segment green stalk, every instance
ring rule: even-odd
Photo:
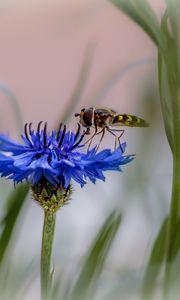
[[[44,210],[44,222],[42,239],[41,258],[41,299],[44,300],[50,300],[51,282],[52,277],[51,266],[51,256],[53,243],[54,237],[55,222],[56,216],[55,212],[53,212],[49,210]]]
[[[175,256],[175,251],[174,247],[176,239],[177,227],[179,214],[180,198],[180,155],[176,156],[178,157],[174,156],[173,163],[173,176],[172,191],[172,195],[170,211],[167,235],[166,259],[165,263],[166,263],[165,271],[164,290],[164,298],[166,299],[170,299],[169,297],[170,289],[172,281],[171,280],[172,266],[173,260]]]
[[[173,244],[174,238],[175,240],[176,233],[175,229],[177,228],[176,226],[178,222],[179,209],[180,199],[180,154],[178,157],[174,157],[173,160],[173,174],[172,193],[172,197],[171,201],[170,214],[168,230],[167,243],[167,262],[171,262],[173,257]]]
[[[164,291],[164,299],[170,299],[169,297],[170,289],[172,281],[171,280],[171,276],[173,265],[173,261],[177,253],[177,249],[176,245],[179,219],[180,213],[180,123],[180,109],[179,102],[180,98],[178,93],[175,104],[173,102],[174,124],[174,134],[173,157],[173,168],[172,191],[170,211],[167,234],[166,247],[167,245],[166,252],[166,261],[165,259],[166,266],[165,270]]]

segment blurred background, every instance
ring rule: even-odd
[[[105,183],[99,182],[95,185],[89,183],[82,189],[75,183],[71,203],[58,212],[54,248],[54,267],[62,272],[65,283],[72,278],[73,271],[80,267],[91,243],[106,218],[114,209],[122,213],[122,222],[107,258],[102,275],[101,287],[95,299],[101,299],[119,278],[120,294],[126,299],[138,299],[134,292],[138,286],[141,275],[147,262],[153,241],[168,210],[171,187],[171,157],[164,131],[160,109],[155,46],[139,27],[107,1],[101,0],[72,1],[68,0],[36,0],[0,0],[0,130],[18,139],[23,122],[33,122],[35,127],[40,120],[48,121],[49,129],[56,127],[64,119],[70,129],[75,130],[77,121],[73,115],[84,107],[96,106],[112,108],[118,112],[136,115],[145,118],[150,124],[150,128],[127,128],[122,140],[127,142],[127,154],[136,153],[136,159],[129,165],[124,167],[124,172],[116,174],[108,173]],[[39,299],[39,263],[43,217],[43,211],[29,196],[17,221],[10,250],[14,270],[24,265],[26,270],[30,265],[31,275],[28,284],[24,285],[23,300]],[[6,200],[11,190],[11,185],[3,180],[0,184],[1,189],[0,216],[6,212]],[[149,1],[159,17],[164,9],[162,0]],[[113,138],[107,135],[101,146],[113,147]]]

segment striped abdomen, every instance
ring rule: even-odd
[[[117,114],[119,115],[115,115],[112,121],[112,126],[121,126],[138,127],[148,127],[149,125],[145,120],[136,116],[125,114]]]

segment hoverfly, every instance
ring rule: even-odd
[[[93,126],[94,132],[90,139],[89,139],[85,142],[88,143],[89,141],[88,149],[89,149],[93,139],[97,134],[101,134],[101,137],[98,145],[97,148],[98,149],[102,141],[104,136],[107,131],[112,134],[115,138],[115,150],[117,146],[117,142],[118,142],[120,147],[121,147],[120,139],[122,136],[124,132],[124,130],[117,127],[125,126],[130,127],[147,127],[149,126],[147,122],[143,119],[139,117],[127,114],[119,114],[115,111],[111,109],[99,108],[89,107],[91,108],[83,108],[80,113],[76,113],[74,117],[79,117],[79,122],[82,126],[86,128],[85,134],[90,134],[90,130]],[[117,136],[116,132],[120,133]]]

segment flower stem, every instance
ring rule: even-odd
[[[164,290],[164,297],[165,299],[169,299],[170,287],[172,282],[171,281],[172,266],[173,260],[176,254],[176,250],[177,250],[175,246],[177,233],[178,222],[179,218],[180,196],[180,152],[175,151],[174,155],[173,156],[173,173],[172,192],[171,205],[170,210],[168,226],[167,236],[166,267],[165,271]]]
[[[44,222],[42,239],[41,258],[41,299],[44,300],[49,300],[50,293],[51,289],[51,282],[52,278],[51,265],[51,258],[52,248],[54,236],[55,222],[56,216],[55,212],[53,212],[49,210],[44,210]]]

